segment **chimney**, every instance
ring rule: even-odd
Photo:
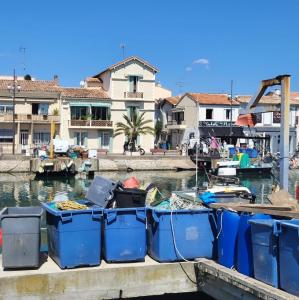
[[[57,83],[55,84],[59,85],[59,79],[58,75],[54,75],[53,80]]]

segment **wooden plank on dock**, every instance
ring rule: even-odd
[[[285,207],[278,207],[273,206],[272,208],[267,206],[268,207],[262,207],[250,205],[246,206],[236,205],[231,205],[227,203],[214,203],[209,205],[211,206],[209,207],[216,209],[224,208],[225,209],[231,209],[240,212],[261,213],[268,214],[273,216],[277,216],[290,218],[294,218],[299,219],[299,210],[286,210]]]

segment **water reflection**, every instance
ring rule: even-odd
[[[63,177],[61,178],[35,179],[33,174],[20,174],[16,175],[6,174],[0,174],[0,207],[11,206],[36,206],[43,202],[52,201],[59,193],[65,195],[70,199],[80,199],[84,198],[90,184],[92,180],[84,178],[67,178]],[[175,190],[183,190],[191,188],[195,186],[195,175],[193,171],[179,172],[135,172],[131,173],[113,172],[101,172],[100,175],[116,181],[121,181],[132,176],[136,176],[144,187],[151,183],[156,185],[163,195],[168,196]],[[241,184],[251,189],[257,196],[258,202],[265,202],[274,182],[273,176],[265,177],[260,177],[254,176],[240,178]],[[291,171],[289,175],[290,179],[289,186],[290,186],[289,192],[294,195],[299,173],[298,171]],[[207,180],[203,174],[199,174],[199,184],[203,184]]]

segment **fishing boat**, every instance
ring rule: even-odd
[[[252,164],[246,167],[241,167],[240,165],[240,161],[221,161],[217,162],[216,167],[213,171],[212,173],[221,176],[234,176],[242,174],[253,174],[266,175],[271,174],[273,166],[272,163],[266,163],[259,161],[258,163]]]

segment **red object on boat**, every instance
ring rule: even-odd
[[[126,188],[138,188],[140,187],[140,183],[139,182],[136,178],[137,177],[132,177],[128,179],[126,179],[123,183],[123,187]]]
[[[236,125],[243,126],[254,127],[256,123],[256,119],[254,115],[252,114],[247,114],[243,115],[239,115],[239,116],[236,122],[235,123]]]
[[[297,184],[296,187],[295,193],[297,201],[298,203],[299,201],[299,184]]]
[[[0,229],[0,247],[2,247],[2,229]]]

